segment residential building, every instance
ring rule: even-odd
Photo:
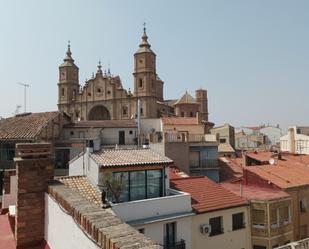
[[[254,177],[250,177],[247,173],[247,170],[244,170],[244,176],[235,180],[223,183],[220,185],[239,196],[247,199],[250,203],[250,224],[251,230],[252,248],[269,249],[275,248],[290,242],[294,239],[293,233],[292,198],[289,194],[277,187],[262,181],[256,181]]]
[[[240,150],[256,150],[260,149],[262,150],[269,149],[273,146],[278,146],[280,142],[280,138],[282,133],[281,129],[279,125],[275,126],[267,125],[260,125],[262,126],[250,127],[243,127],[237,128],[235,138],[235,147]]]
[[[302,127],[292,126],[294,127],[289,127],[287,135],[281,137],[280,140],[280,147],[281,151],[284,151],[289,152],[293,154],[305,154],[309,155],[309,127]]]
[[[219,181],[218,150],[218,144],[215,135],[205,133],[212,125],[208,122],[199,122],[199,116],[191,118],[189,117],[166,117],[161,119],[161,133],[155,132],[160,135],[161,139],[150,139],[150,147],[157,152],[170,158],[173,159],[174,163],[183,171],[191,175],[204,175],[209,177],[215,181]]]
[[[125,223],[108,207],[102,208],[101,198],[96,190],[85,177],[73,177],[74,179],[67,178],[58,180],[53,180],[53,161],[51,158],[52,153],[50,144],[39,143],[41,144],[32,143],[34,144],[17,144],[16,161],[16,194],[15,205],[9,208],[9,215],[0,215],[0,226],[1,230],[0,243],[0,248],[11,249],[17,248],[30,249],[61,249],[65,248],[84,249],[111,249],[140,248],[158,249],[162,248],[153,241],[129,225]]]
[[[192,208],[196,215],[192,217],[192,249],[213,248],[222,248],[237,249],[242,248],[247,249],[251,248],[251,243],[249,213],[249,207],[246,200],[234,194],[206,177],[197,176],[195,177],[174,178],[171,182],[171,186],[181,191],[191,194],[192,202]]]
[[[32,143],[37,142],[50,142],[53,146],[53,153],[57,160],[60,161],[59,168],[65,167],[69,159],[64,150],[55,146],[57,140],[61,139],[63,130],[63,125],[69,123],[71,119],[65,114],[57,111],[55,112],[29,113],[20,114],[13,117],[3,119],[0,124],[0,169],[14,168],[14,164],[13,159],[15,155],[15,146],[17,143],[24,142]]]
[[[219,143],[218,150],[219,155],[222,156],[234,155],[235,153],[235,131],[234,127],[228,124],[224,124],[224,125],[212,128],[210,132],[212,134],[216,135],[216,137]]]
[[[148,41],[145,27],[138,50],[134,53],[134,70],[133,74],[134,84],[134,92],[124,89],[120,77],[111,75],[109,68],[107,72],[103,70],[100,61],[96,73],[82,86],[79,80],[79,70],[72,57],[71,49],[69,44],[63,63],[59,67],[58,100],[58,109],[69,114],[72,118],[74,122],[80,120],[107,120],[111,119],[115,120],[136,118],[137,114],[137,108],[138,98],[140,101],[140,110],[141,118],[158,118],[162,116],[176,115],[179,116],[189,116],[194,117],[197,111],[203,120],[208,121],[208,104],[207,91],[202,89],[197,89],[195,99],[187,94],[179,100],[164,100],[164,82],[158,77],[156,66],[156,55],[152,49]]]
[[[191,205],[191,195],[173,189],[169,187],[169,166],[173,164],[172,160],[164,156],[158,154],[149,149],[110,149],[93,152],[88,148],[85,153],[78,156],[70,162],[70,176],[86,175],[93,185],[100,189],[101,193],[106,193],[106,197],[112,211],[125,222],[139,230],[160,244],[168,248],[185,248],[191,248],[191,216],[193,215]],[[121,188],[117,195],[113,189],[108,187],[109,186],[106,182],[109,178],[119,182]]]
[[[309,198],[309,170],[308,166],[309,162],[309,155],[296,155],[288,153],[258,152],[253,152],[251,153],[246,153],[239,167],[243,170],[245,168],[249,177],[255,181],[257,181],[276,186],[288,193],[292,198],[292,207],[291,214],[293,218],[294,240],[300,240],[308,237],[309,215],[307,205]]]

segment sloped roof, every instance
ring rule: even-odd
[[[191,194],[191,199],[192,208],[196,213],[200,213],[209,212],[217,210],[231,208],[240,206],[247,205],[247,201],[243,198],[238,196],[222,187],[221,185],[216,183],[212,181],[206,177],[189,177],[187,178],[176,179],[171,181],[171,185],[175,188],[181,191],[186,192]]]
[[[178,100],[174,103],[174,105],[183,104],[200,104],[198,103],[197,102],[186,90],[186,93]]]
[[[65,185],[74,190],[78,192],[84,197],[93,203],[99,206],[102,206],[102,202],[101,197],[99,190],[92,185],[86,176],[67,176],[65,177],[58,177],[57,179]]]
[[[149,149],[115,149],[113,150],[103,150],[91,154],[91,157],[99,166],[104,167],[127,166],[139,166],[143,165],[164,164],[170,164],[174,162],[167,157],[160,155]]]
[[[235,151],[232,146],[228,143],[220,143],[218,146],[218,152],[221,153],[219,152],[224,153],[224,152],[227,153],[231,153],[235,152]]]
[[[58,115],[61,113],[56,111],[54,112],[28,113],[20,115],[5,119],[0,122],[0,140],[28,140],[35,139],[46,125]]]

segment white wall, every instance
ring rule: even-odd
[[[132,221],[136,220],[149,218],[153,218],[164,215],[181,213],[182,212],[191,212],[191,194],[176,191],[174,192],[179,194],[177,195],[155,198],[140,200],[121,203],[117,203],[112,205],[112,210],[116,213],[118,217],[125,221]]]
[[[100,249],[100,247],[90,240],[82,231],[79,227],[74,221],[72,217],[64,212],[54,200],[47,194],[45,194],[45,239],[50,247],[50,248],[55,249],[91,249]]]
[[[72,176],[82,175],[86,175],[91,182],[95,185],[99,184],[98,183],[99,177],[99,166],[95,162],[90,156],[90,152],[88,147],[85,152],[84,155],[80,155],[77,159],[70,161],[69,166],[69,175]]]
[[[166,221],[152,223],[144,225],[134,226],[137,230],[142,228],[145,230],[145,234],[148,238],[149,237],[158,243],[158,244],[163,245],[164,243],[164,227],[166,223],[176,222],[177,243],[178,242],[182,239],[185,240],[186,246],[186,248],[191,249],[192,240],[191,236],[192,216],[188,216],[190,217],[186,217],[177,219],[173,219]]]
[[[10,176],[10,194],[3,194],[2,199],[2,208],[8,208],[10,204],[11,205],[16,205],[16,194],[17,190],[16,189],[17,179],[15,174],[14,176]]]
[[[161,119],[141,119],[141,133],[144,134],[152,133],[153,131],[158,132],[162,132]]]

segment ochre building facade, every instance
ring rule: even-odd
[[[149,43],[145,28],[142,39],[138,49],[134,55],[134,70],[133,74],[134,82],[134,92],[124,89],[119,76],[114,76],[109,73],[103,72],[100,62],[96,74],[82,86],[79,83],[79,69],[74,62],[69,44],[63,63],[59,67],[58,100],[58,109],[67,113],[71,116],[74,121],[83,120],[106,120],[111,119],[115,120],[136,118],[137,112],[138,98],[140,101],[140,110],[141,118],[158,118],[164,116],[180,116],[195,117],[199,111],[202,121],[208,121],[208,106],[207,91],[202,89],[196,90],[196,98],[194,98],[187,93],[178,100],[164,100],[164,83],[158,76],[156,70],[156,54],[153,52]]]

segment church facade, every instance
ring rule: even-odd
[[[59,67],[58,100],[58,109],[70,115],[74,121],[85,120],[111,120],[131,119],[136,117],[137,113],[137,106],[138,98],[140,101],[140,112],[141,118],[159,118],[163,116],[172,116],[195,117],[198,113],[203,121],[208,121],[208,108],[207,91],[202,89],[196,90],[196,97],[194,98],[186,92],[184,96],[178,100],[164,100],[164,83],[158,76],[156,70],[156,54],[153,52],[149,43],[145,28],[144,29],[142,40],[138,49],[134,55],[134,70],[133,74],[134,82],[134,92],[124,90],[119,76],[114,76],[108,73],[102,71],[102,67],[99,62],[97,73],[82,86],[79,83],[79,69],[74,62],[69,44],[63,63]]]

